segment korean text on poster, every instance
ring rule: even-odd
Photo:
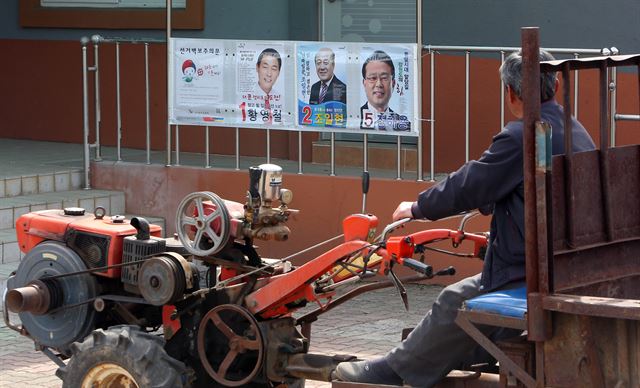
[[[214,114],[214,107],[223,103],[224,88],[223,79],[224,49],[221,41],[194,39],[176,40],[174,51],[174,100],[175,120],[197,123],[204,122],[223,122],[224,118]]]

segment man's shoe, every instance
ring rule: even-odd
[[[333,373],[333,376],[340,381],[375,384],[394,385],[402,385],[404,380],[393,371],[384,358],[380,358],[375,360],[367,361],[345,362],[339,363]]]

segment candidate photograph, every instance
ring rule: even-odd
[[[362,83],[366,98],[366,102],[360,107],[360,128],[365,129],[371,129],[383,131],[410,131],[411,127],[410,122],[407,117],[400,112],[395,112],[390,106],[390,102],[393,96],[396,85],[396,70],[393,59],[384,51],[377,50],[367,57],[362,66]]]
[[[335,54],[331,48],[324,47],[319,49],[315,55],[314,61],[316,73],[319,80],[312,85],[309,101],[309,105],[314,105],[321,104],[325,102],[334,101],[346,104],[347,92],[347,86],[335,74]]]

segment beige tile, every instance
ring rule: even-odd
[[[70,176],[69,172],[64,172],[62,173],[56,173],[54,174],[55,184],[55,191],[66,191],[70,190]]]
[[[78,207],[78,200],[76,199],[66,199],[68,200],[63,200],[62,206],[63,208],[72,207]]]
[[[17,242],[7,243],[3,244],[3,263],[8,263],[19,262],[21,257],[19,248]]]
[[[47,203],[46,208],[49,209],[62,209],[62,203],[60,202],[49,202],[51,203]]]
[[[30,211],[33,212],[42,210],[46,210],[47,208],[47,204],[34,204],[30,205]]]
[[[10,178],[5,180],[5,193],[6,197],[10,197],[19,196],[22,190],[22,183],[21,178]]]
[[[13,209],[11,208],[7,208],[5,209],[0,209],[0,229],[7,229],[12,228],[14,227],[13,220]]]
[[[54,190],[54,178],[53,174],[46,174],[42,175],[38,175],[38,183],[39,193],[44,193],[53,192]]]
[[[38,193],[38,178],[35,174],[34,176],[23,176],[22,179],[22,195],[26,195]]]
[[[83,199],[79,199],[79,207],[83,208],[88,212],[94,212],[95,208],[95,202],[94,198],[87,198]]]
[[[71,188],[72,190],[77,189],[79,189],[83,187],[83,173],[80,171],[72,171],[70,174],[70,182]]]
[[[111,195],[111,210],[112,214],[125,214],[125,200],[124,195],[123,193],[119,193],[117,194]]]
[[[14,222],[21,216],[25,214],[29,213],[30,209],[29,205],[25,206],[15,207],[13,210]]]

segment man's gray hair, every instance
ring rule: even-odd
[[[510,87],[521,100],[522,96],[522,56],[521,51],[511,53],[500,67],[500,77],[505,85]],[[544,102],[551,99],[555,94],[555,85],[557,78],[557,74],[554,72],[541,74],[541,101]],[[550,61],[555,59],[550,53],[540,48],[539,61]]]

